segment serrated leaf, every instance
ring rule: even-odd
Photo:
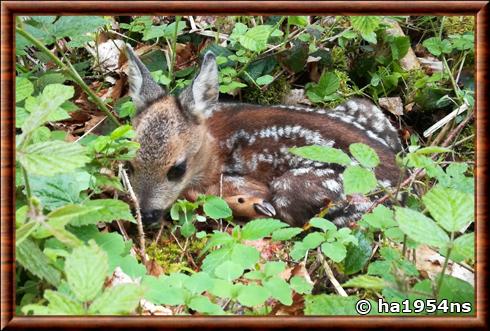
[[[81,191],[87,190],[90,185],[91,178],[90,174],[85,171],[76,171],[65,174],[59,174],[52,176],[30,176],[29,180],[31,188],[32,194],[41,200],[42,206],[50,211],[68,204],[80,204],[83,200],[80,196]]]
[[[50,311],[50,314],[61,315],[85,315],[85,310],[82,305],[82,303],[76,301],[67,295],[58,291],[46,290],[43,297],[49,301],[48,307]]]
[[[68,285],[78,300],[84,302],[93,300],[102,289],[108,270],[108,258],[106,253],[93,242],[88,246],[84,246],[75,248],[65,261],[65,272]]]
[[[269,297],[269,293],[267,289],[261,286],[257,285],[247,285],[240,288],[237,298],[238,302],[243,305],[248,307],[252,307],[257,306],[263,304],[268,297]]]
[[[295,242],[293,248],[290,253],[290,256],[296,261],[303,258],[308,250],[304,245],[303,242]]]
[[[349,146],[349,150],[356,160],[363,166],[369,168],[373,168],[379,165],[380,161],[378,156],[375,150],[369,146],[365,144],[361,143],[354,143]]]
[[[230,217],[232,215],[232,211],[226,202],[222,199],[218,197],[214,196],[209,196],[205,201],[203,205],[203,209],[206,215],[214,219],[218,219]]]
[[[254,247],[242,244],[235,244],[232,249],[231,260],[241,265],[244,269],[251,268],[259,261],[260,255],[259,251]]]
[[[267,277],[277,276],[284,271],[286,267],[286,263],[282,261],[268,261],[264,266],[264,275]]]
[[[87,33],[96,31],[96,30],[104,25],[109,23],[108,20],[100,16],[61,16],[54,24],[52,28],[52,34],[58,39],[65,37],[71,37],[76,36],[83,35]]]
[[[147,271],[144,265],[138,262],[134,256],[130,255],[127,255],[116,261],[114,261],[114,267],[119,266],[123,272],[129,276],[134,279],[141,277],[146,274]],[[112,260],[110,260],[111,267],[113,266],[112,264]]]
[[[336,295],[330,295],[322,294],[320,295],[309,295],[305,296],[305,307],[304,311],[305,315],[348,315],[359,316],[358,312],[356,311],[355,306],[359,299],[357,296],[352,296],[344,297]],[[377,305],[373,304],[373,308],[371,311],[377,310]],[[369,302],[373,303],[372,301]]]
[[[16,242],[16,246],[20,245],[26,238],[38,228],[40,224],[39,222],[32,221],[25,224],[16,230],[15,238]]]
[[[407,208],[395,207],[395,218],[397,221],[401,230],[412,239],[419,243],[423,243],[441,248],[446,246],[449,241],[449,237],[434,221],[417,211]]]
[[[16,77],[15,92],[15,102],[17,103],[25,99],[30,96],[31,96],[34,91],[34,87],[32,83],[27,78],[23,77]]]
[[[32,131],[47,121],[50,115],[60,107],[64,102],[73,97],[74,93],[74,88],[71,86],[67,86],[60,84],[52,84],[45,87],[42,93],[36,97],[36,102],[32,106],[27,109],[31,114],[24,122],[22,126],[22,134],[18,141],[21,141]]]
[[[201,313],[213,315],[224,315],[224,311],[223,310],[220,306],[216,304],[211,302],[209,298],[205,296],[196,296],[191,299],[188,305],[189,307],[190,308]]]
[[[91,304],[88,311],[89,314],[108,315],[126,315],[135,311],[138,306],[139,302],[143,297],[144,293],[141,287],[135,284],[121,284],[107,289],[98,297]]]
[[[362,219],[372,227],[376,229],[387,229],[396,226],[397,224],[394,219],[394,214],[392,210],[383,205],[379,205],[370,213],[364,215]]]
[[[472,233],[468,233],[461,236],[457,238],[453,243],[453,248],[451,252],[450,258],[452,261],[459,262],[467,260],[475,261],[475,237],[473,231]],[[442,255],[447,256],[447,249],[443,247],[440,251]]]
[[[350,287],[363,288],[365,289],[380,290],[387,286],[386,285],[385,281],[381,278],[373,276],[367,275],[363,275],[352,278],[342,285],[344,287]]]
[[[184,281],[184,287],[188,289],[192,294],[200,294],[205,291],[209,290],[214,284],[213,280],[209,275],[208,273],[204,272],[199,272],[192,275]]]
[[[302,232],[303,232],[303,229],[299,228],[289,227],[290,228],[285,228],[279,229],[273,232],[272,235],[272,240],[274,241],[278,241],[289,240],[297,235]]]
[[[85,154],[85,148],[75,143],[69,143],[61,141],[47,141],[30,145],[21,151],[17,151],[17,160],[19,161],[29,174],[34,174],[48,176],[56,174],[69,172],[81,167],[90,160]]]
[[[288,306],[292,304],[292,291],[289,285],[286,281],[282,279],[277,277],[273,277],[263,283],[264,287],[268,289],[272,297],[278,300],[283,304]]]
[[[337,263],[342,261],[346,256],[347,251],[345,246],[340,242],[336,241],[338,242],[329,243],[331,242],[326,242],[321,245],[321,249],[324,255],[331,259],[332,261],[337,262]]]
[[[327,239],[326,238],[324,234],[319,232],[315,232],[308,234],[303,240],[303,246],[307,249],[313,249],[317,247],[323,242]]]
[[[304,277],[298,276],[293,276],[290,280],[290,285],[293,290],[300,294],[309,294],[311,293],[313,289],[313,285],[308,282]]]
[[[124,202],[120,200],[110,199],[100,199],[96,200],[88,200],[82,205],[90,208],[93,207],[99,208],[91,212],[72,219],[70,222],[71,225],[76,226],[80,226],[92,224],[95,224],[99,222],[110,222],[116,220],[123,220],[131,222],[136,223],[134,218],[130,211],[129,206]]]
[[[310,220],[309,223],[312,227],[318,228],[324,231],[324,232],[331,231],[335,231],[337,228],[335,224],[323,218],[315,217]]]
[[[430,53],[436,56],[440,56],[443,53],[449,53],[453,50],[452,49],[451,43],[447,40],[442,40],[438,37],[433,37],[425,40],[422,44]]]
[[[221,264],[217,266],[214,272],[216,276],[220,278],[225,280],[230,281],[234,280],[238,278],[242,275],[244,271],[243,267],[239,264],[232,261],[226,261]]]
[[[217,266],[230,259],[231,258],[232,250],[231,248],[222,248],[220,249],[212,252],[207,255],[203,261],[201,267],[202,270],[209,273],[211,275],[213,275],[215,270]]]
[[[245,48],[252,51],[257,52],[261,52],[267,48],[267,41],[269,36],[271,32],[271,27],[268,25],[259,25],[252,28],[245,32],[245,34],[238,37],[240,44]]]
[[[344,194],[353,194],[357,193],[366,194],[375,189],[377,185],[377,181],[375,176],[373,172],[359,166],[348,166],[343,173]]]
[[[50,285],[59,286],[61,276],[58,270],[51,266],[50,261],[48,258],[30,238],[25,238],[20,244],[16,246],[16,262],[36,276],[47,281]]]
[[[342,150],[335,148],[324,146],[312,145],[314,146],[296,147],[290,148],[289,151],[294,154],[305,158],[306,159],[322,162],[329,163],[336,163],[342,165],[347,165],[351,163],[351,160],[348,155],[343,152]]]
[[[351,17],[350,18],[351,24],[354,29],[355,30],[364,35],[369,34],[375,31],[379,26],[380,22],[381,22],[380,17],[376,16],[353,16]]]
[[[254,240],[261,239],[269,235],[276,230],[280,228],[288,227],[288,224],[282,222],[276,219],[269,218],[265,219],[256,219],[247,223],[241,230],[241,238],[244,240]]]
[[[348,275],[356,273],[363,269],[371,257],[372,251],[371,243],[363,232],[357,230],[354,234],[358,241],[358,245],[351,244],[347,246],[346,256],[343,262],[344,269],[344,273]]]
[[[436,186],[423,196],[422,199],[432,216],[446,231],[451,232],[461,231],[466,225],[474,220],[474,199],[473,195],[461,192],[453,189]]]
[[[183,290],[182,288],[169,286],[168,282],[166,281],[168,277],[164,276],[161,276],[158,278],[151,276],[145,276],[142,281],[142,285],[145,289],[144,298],[155,304],[180,305],[185,303],[184,295],[186,294],[187,290]]]

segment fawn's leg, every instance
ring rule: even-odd
[[[329,208],[325,217],[340,226],[345,226],[351,220],[358,218],[362,215],[361,212],[366,210],[370,207],[371,203],[369,199],[356,196],[352,197],[346,197],[343,193],[343,186],[340,171],[328,168],[319,168],[307,167],[305,168],[293,169],[286,172],[281,176],[274,179],[270,184],[272,198],[271,202],[277,212],[277,217],[292,225],[301,226],[322,209],[328,206]]]

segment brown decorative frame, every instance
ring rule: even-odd
[[[432,327],[445,328],[458,327],[487,329],[487,287],[488,279],[487,262],[488,234],[486,195],[488,185],[487,168],[487,138],[486,133],[488,122],[485,114],[488,104],[488,24],[489,20],[488,1],[255,1],[66,1],[2,1],[1,6],[1,179],[1,329],[36,329],[57,328],[76,329],[101,327],[118,329],[147,327],[152,328],[227,327],[279,328],[288,327],[350,327],[355,328],[372,327]],[[15,301],[14,174],[15,121],[14,104],[14,63],[15,59],[14,34],[14,17],[18,15],[47,14],[77,14],[92,15],[157,14],[171,15],[194,14],[235,14],[257,15],[261,14],[348,15],[364,14],[403,15],[475,15],[477,27],[476,36],[476,126],[477,135],[476,182],[476,317],[336,317],[206,317],[202,316],[186,317],[167,316],[141,317],[134,316],[124,317],[28,317],[14,316]]]

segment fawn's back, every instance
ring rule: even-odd
[[[140,203],[145,223],[153,223],[160,219],[164,211],[181,195],[190,196],[194,193],[221,194],[225,197],[248,196],[259,198],[264,202],[255,206],[263,215],[276,216],[292,224],[303,224],[329,202],[331,207],[326,217],[341,225],[360,216],[372,203],[367,199],[355,201],[342,193],[342,166],[311,161],[289,153],[288,148],[309,145],[336,147],[347,152],[350,144],[360,142],[371,146],[377,153],[381,161],[375,172],[378,179],[386,186],[396,183],[400,171],[395,163],[395,154],[401,147],[396,131],[379,109],[368,100],[353,99],[332,110],[315,109],[291,106],[261,106],[245,104],[218,103],[218,73],[214,55],[206,53],[200,72],[189,87],[177,97],[169,96],[152,80],[148,71],[132,51],[128,48],[130,91],[139,112],[133,122],[141,148],[132,162],[131,180]]]

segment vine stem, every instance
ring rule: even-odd
[[[119,125],[121,124],[117,118],[113,115],[109,109],[105,104],[91,89],[83,80],[75,69],[71,65],[67,65],[64,63],[55,55],[42,43],[29,33],[21,28],[16,27],[16,32],[18,33],[28,40],[49,57],[52,61],[69,75],[89,96],[94,103],[101,109],[114,124]]]

